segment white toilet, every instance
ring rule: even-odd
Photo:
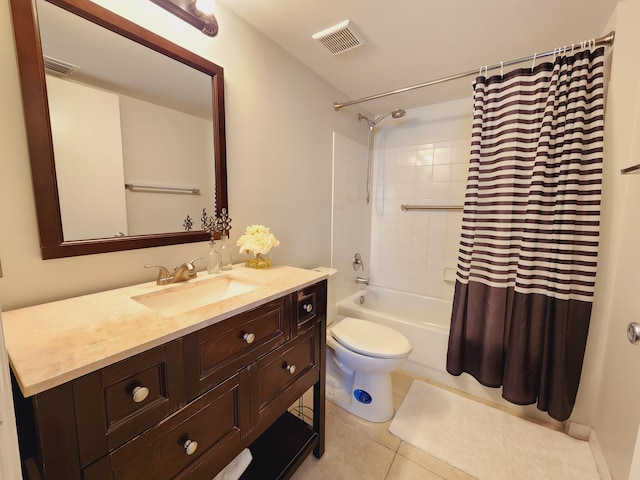
[[[347,317],[329,325],[327,329],[327,355],[326,394],[328,399],[353,414],[371,422],[384,422],[392,418],[394,413],[391,379],[391,372],[399,368],[405,362],[412,350],[409,340],[394,329],[365,320]]]
[[[347,317],[334,317],[336,268],[318,267],[313,269],[328,274],[327,311],[326,398],[355,415],[372,422],[384,422],[392,418],[394,414],[391,373],[402,365],[411,353],[412,347],[407,338],[392,328],[369,321]]]

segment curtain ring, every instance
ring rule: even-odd
[[[500,63],[501,74],[500,72],[501,76],[501,80],[503,77],[503,73],[504,63],[502,60]]]
[[[537,53],[534,53],[533,58],[531,69],[532,73],[533,71],[535,66],[535,62],[537,57]]]
[[[561,47],[555,47],[553,51],[553,62],[555,63],[557,55],[558,54],[560,53],[561,49]]]
[[[485,73],[485,77],[486,76],[488,72],[488,68],[485,64],[485,66],[481,66],[479,70],[479,76],[482,76],[482,72],[484,68]]]

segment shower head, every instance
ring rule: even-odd
[[[405,116],[406,112],[405,110],[401,109],[396,109],[391,112],[381,115],[374,119],[373,121],[369,121],[370,126],[374,126],[378,123],[383,119],[390,115],[395,119]]]
[[[396,109],[391,112],[381,115],[377,117],[372,120],[361,114],[358,115],[358,120],[366,120],[372,130],[372,128],[383,119],[390,115],[395,119],[403,117],[406,115],[406,111],[403,109]]]

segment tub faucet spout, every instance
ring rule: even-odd
[[[366,286],[369,285],[369,280],[368,278],[364,278],[357,276],[355,280],[356,284],[362,284]]]

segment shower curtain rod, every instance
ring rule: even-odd
[[[492,70],[541,58],[561,53],[569,47],[565,46],[564,48],[556,48],[555,50],[533,55],[515,60],[504,62],[491,66],[484,66],[478,69],[446,77],[423,83],[369,96],[354,100],[343,102],[334,102],[334,109],[339,110],[344,107],[369,101],[433,85],[474,75],[478,75],[480,70]],[[611,31],[610,33],[592,40],[596,46],[609,46],[613,45],[615,36],[615,31]],[[572,50],[576,47],[580,48],[585,45],[588,46],[590,41],[589,40],[570,45]]]

